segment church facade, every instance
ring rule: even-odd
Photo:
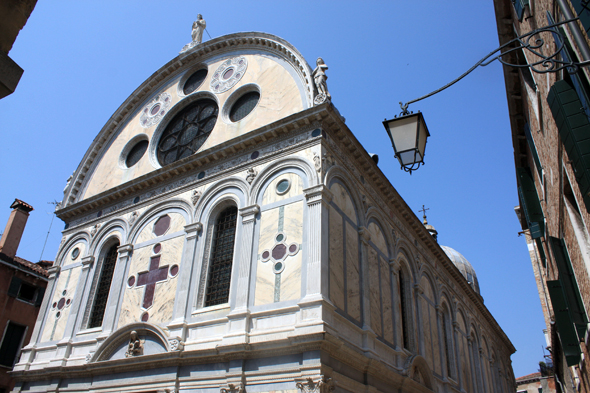
[[[57,215],[67,224],[30,345],[24,348],[13,373],[18,382],[14,392],[469,392],[509,392],[515,389],[510,357],[515,348],[485,306],[473,279],[470,283],[409,208],[345,124],[327,92],[324,61],[314,71],[294,47],[281,38],[266,33],[239,33],[188,46],[143,83],[115,112],[93,142],[66,187]]]

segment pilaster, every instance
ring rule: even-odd
[[[184,230],[186,234],[184,247],[181,259],[177,290],[172,319],[174,325],[186,319],[190,314],[189,295],[191,278],[193,274],[195,254],[199,237],[202,232],[203,227],[202,223],[198,222],[184,226]],[[180,335],[184,339],[184,335]]]
[[[371,326],[370,299],[370,295],[369,291],[370,285],[370,281],[368,253],[369,251],[370,234],[367,228],[359,226],[358,231],[361,242],[361,260],[362,282],[363,327],[363,329],[372,331]]]
[[[48,305],[51,301],[55,287],[56,282],[60,272],[61,268],[60,266],[53,266],[48,269],[49,276],[44,298],[40,307],[40,312],[38,313],[36,322],[31,337],[29,344],[27,347],[32,346],[37,343],[41,332],[42,325],[48,310]]]

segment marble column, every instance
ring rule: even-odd
[[[253,205],[239,209],[239,213],[242,218],[241,233],[241,240],[238,254],[237,269],[238,269],[237,282],[234,287],[236,292],[235,304],[232,311],[232,314],[245,311],[248,308],[250,275],[253,256],[253,243],[256,217],[260,211],[259,205]]]
[[[107,335],[116,328],[117,321],[116,319],[119,315],[121,299],[129,260],[132,256],[133,248],[133,244],[127,244],[118,247],[118,258],[113,275],[102,326],[102,336]]]
[[[173,321],[170,325],[175,325],[184,321],[190,316],[191,312],[189,301],[190,297],[190,283],[193,275],[195,263],[195,254],[199,235],[202,231],[203,227],[202,223],[199,222],[187,225],[184,228],[186,235],[180,266],[180,272],[178,278],[177,290],[173,313]]]
[[[64,339],[68,339],[74,335],[77,327],[79,327],[80,320],[84,313],[80,313],[80,309],[85,291],[88,285],[88,280],[91,269],[95,260],[94,256],[90,255],[82,258],[81,262],[82,264],[82,269],[73,299],[68,320],[64,333]]]
[[[306,248],[307,252],[306,285],[306,293],[302,303],[320,300],[323,298],[329,298],[328,290],[329,270],[328,262],[329,258],[329,230],[328,232],[329,203],[332,198],[332,194],[325,185],[321,184],[303,190],[305,195],[308,208],[308,231]]]

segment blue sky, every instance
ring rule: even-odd
[[[542,357],[544,323],[525,240],[517,234],[521,230],[513,209],[518,203],[511,136],[502,68],[498,62],[476,71],[446,91],[410,106],[410,110],[423,112],[431,134],[426,150],[426,164],[411,176],[400,170],[381,121],[400,113],[398,101],[408,101],[436,89],[457,77],[499,44],[492,1],[326,1],[138,1],[51,1],[40,1],[9,54],[25,71],[16,92],[0,101],[0,134],[2,150],[0,157],[4,187],[0,190],[0,228],[6,224],[14,197],[34,206],[17,255],[32,261],[38,261],[51,221],[52,206],[48,202],[61,200],[67,177],[76,169],[87,148],[114,111],[146,79],[173,57],[190,39],[191,24],[198,13],[203,14],[212,37],[243,31],[260,31],[277,35],[291,42],[312,66],[321,55],[328,66],[328,85],[334,104],[346,119],[346,123],[369,152],[378,154],[382,171],[417,215],[423,204],[428,208],[428,221],[439,231],[439,243],[460,251],[476,269],[485,303],[518,350],[512,357],[516,377],[535,372]],[[61,238],[62,222],[55,218],[42,259],[54,260]]]

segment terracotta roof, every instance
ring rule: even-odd
[[[21,200],[15,198],[15,201],[11,204],[10,208],[14,209],[19,207],[24,210],[28,212],[34,210],[32,206]]]
[[[0,253],[0,259],[5,262],[33,272],[44,277],[49,277],[49,274],[46,268],[43,267],[47,265],[47,263],[51,263],[52,266],[54,262],[48,261],[43,261],[39,264],[33,263],[17,256],[12,258],[1,252]]]
[[[517,378],[516,377],[516,382],[528,380],[532,379],[541,378],[542,376],[543,375],[539,372],[535,372],[537,373],[533,373]]]

